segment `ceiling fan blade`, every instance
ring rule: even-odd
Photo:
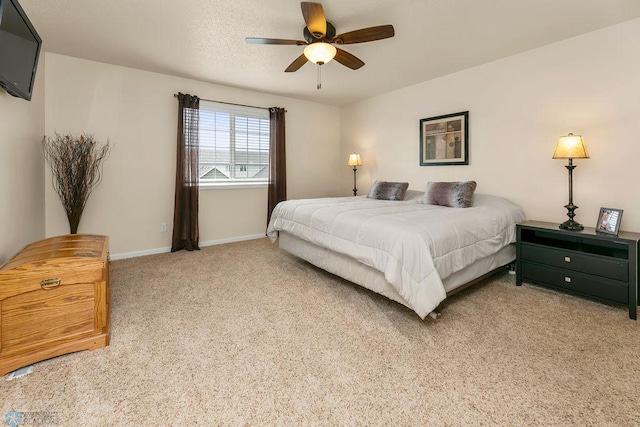
[[[248,37],[244,40],[250,44],[257,44],[280,45],[306,45],[307,43],[303,41],[297,40],[280,39],[264,38],[258,38]]]
[[[301,7],[303,16],[307,27],[309,31],[316,39],[320,39],[324,38],[327,30],[327,26],[326,19],[322,5],[318,3],[306,2],[301,2]]]
[[[293,61],[285,71],[286,72],[294,72],[301,68],[308,61],[305,55],[301,54],[300,56]]]
[[[339,44],[352,44],[373,41],[393,37],[395,33],[393,25],[383,25],[356,30],[335,36],[332,42]]]
[[[349,68],[355,70],[361,68],[365,63],[355,56],[337,47],[337,52],[334,58],[336,61]]]

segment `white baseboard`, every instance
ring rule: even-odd
[[[113,261],[124,259],[144,256],[170,252],[171,247],[165,247],[163,248],[158,248],[147,250],[131,252],[126,253],[114,254],[110,254],[110,260]]]
[[[124,259],[170,252],[171,247],[165,247],[125,253],[114,254],[110,254],[110,260],[114,261]],[[266,234],[255,234],[253,235],[241,236],[214,240],[202,242],[198,242],[200,247],[204,247],[236,242],[249,240],[253,240],[262,238],[266,238]]]
[[[266,233],[261,233],[263,234],[258,234],[228,238],[209,241],[203,242],[199,242],[200,247],[212,246],[221,244],[237,242],[242,241],[253,240],[262,238],[266,238]]]

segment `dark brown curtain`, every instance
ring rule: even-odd
[[[270,123],[269,173],[268,194],[268,201],[267,224],[268,224],[274,207],[280,202],[286,200],[286,167],[285,144],[285,108],[273,107],[269,109]]]
[[[177,159],[175,189],[174,220],[171,252],[183,249],[190,251],[200,249],[198,245],[199,241],[198,208],[199,158],[198,128],[199,124],[199,97],[180,93],[177,96],[179,104],[177,139]]]

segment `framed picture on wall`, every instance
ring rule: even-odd
[[[597,232],[610,234],[617,235],[619,231],[620,224],[623,211],[622,209],[617,209],[601,207],[596,227]]]
[[[469,165],[468,118],[468,111],[440,116],[420,120],[420,166],[445,165]]]

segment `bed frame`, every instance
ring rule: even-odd
[[[383,273],[354,259],[301,239],[281,230],[278,241],[280,248],[322,269],[402,304],[413,310],[413,309],[391,284],[387,282]],[[495,254],[479,260],[467,267],[447,277],[442,280],[447,296],[454,294],[500,271],[515,260],[515,247],[512,243]],[[437,317],[437,314],[430,314],[431,317]]]

